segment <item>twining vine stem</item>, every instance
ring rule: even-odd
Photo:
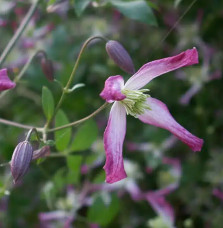
[[[52,132],[60,130],[66,128],[74,126],[79,124],[91,118],[97,114],[101,111],[110,104],[106,102],[104,104],[91,114],[77,121],[61,126],[56,128],[48,129],[47,132]]]
[[[6,58],[22,34],[36,10],[39,2],[40,2],[40,0],[36,0],[32,5],[29,10],[19,27],[18,29],[7,45],[2,54],[0,57],[0,67],[4,62]]]
[[[103,105],[99,107],[99,108],[89,115],[81,119],[68,124],[64,125],[61,126],[56,128],[49,129],[48,128],[46,132],[53,132],[66,128],[74,126],[79,124],[91,118],[97,114],[101,111],[110,104],[108,103],[104,103]],[[12,121],[7,120],[0,118],[0,123],[7,125],[8,125],[24,129],[26,129],[30,130],[34,128],[37,132],[44,132],[44,128],[35,127],[30,125],[27,125],[19,123]]]
[[[47,133],[50,132],[54,132],[59,130],[77,125],[91,118],[97,114],[107,106],[109,105],[109,104],[105,102],[104,104],[95,111],[89,115],[79,120],[56,128],[48,129],[50,123],[56,114],[60,107],[64,99],[65,94],[67,93],[75,75],[78,66],[82,55],[85,49],[90,42],[95,39],[100,39],[106,41],[108,40],[104,37],[100,36],[94,36],[89,38],[88,38],[84,43],[80,51],[77,59],[74,66],[68,81],[66,85],[63,89],[61,96],[57,105],[54,112],[53,116],[48,120],[43,128],[35,127],[36,126],[27,125],[4,119],[0,118],[0,123],[13,126],[16,127],[30,130],[27,137],[29,138],[32,132],[35,130],[37,135],[38,136],[37,132],[41,132],[43,135],[43,140],[46,141]],[[1,57],[0,64],[2,64],[17,40],[18,40],[21,35],[36,9],[37,5],[40,0],[37,0],[31,7],[24,20],[19,28],[16,33],[11,40],[4,51]],[[40,53],[44,55],[46,55],[44,51],[40,50],[36,52],[35,52],[29,59],[18,75],[14,80],[16,83],[22,77],[28,68],[34,58]],[[1,93],[0,98],[5,94],[6,93]]]
[[[108,40],[104,37],[100,36],[92,36],[86,40],[82,46],[82,47],[78,55],[77,59],[75,63],[72,71],[68,81],[62,92],[61,96],[59,100],[55,109],[54,114],[47,122],[44,127],[46,130],[47,132],[47,129],[51,121],[54,117],[58,111],[64,99],[65,95],[69,89],[70,86],[73,80],[77,69],[80,62],[81,57],[85,49],[90,42],[95,39],[101,39],[105,41],[107,41]]]
[[[19,123],[13,121],[7,120],[0,118],[0,123],[7,125],[8,125],[24,129],[28,129],[29,130],[33,128],[35,128],[38,132],[42,132],[42,128],[35,127],[30,125],[27,125]]]

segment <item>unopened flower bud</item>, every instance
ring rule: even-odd
[[[33,149],[30,143],[31,142],[25,141],[21,142],[16,146],[16,147],[13,153],[12,158],[10,163],[11,167],[11,171],[13,178],[13,180],[15,184],[19,182],[25,174],[26,173],[28,169],[33,156]]]
[[[49,81],[53,81],[54,79],[54,71],[52,61],[46,58],[47,57],[42,57],[41,60],[41,64],[42,70],[48,80]]]
[[[33,151],[32,161],[33,160],[35,160],[40,158],[45,157],[50,154],[50,146],[43,146],[43,147],[37,150]]]
[[[106,43],[106,50],[111,59],[118,65],[121,69],[130,74],[134,74],[135,72],[135,70],[133,62],[130,56],[126,50],[119,42],[112,40],[111,40]]]

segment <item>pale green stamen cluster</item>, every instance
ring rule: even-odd
[[[146,105],[146,99],[151,96],[148,94],[144,94],[144,93],[149,91],[149,89],[133,90],[123,89],[122,92],[126,97],[124,100],[120,101],[123,106],[125,107],[127,114],[129,114],[135,117],[144,113],[145,111],[145,109],[151,109],[147,103]]]

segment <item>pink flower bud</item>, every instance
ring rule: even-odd
[[[134,65],[130,56],[126,50],[119,42],[112,40],[111,40],[106,43],[106,50],[111,59],[118,65],[121,69],[130,74],[134,74],[135,72],[135,70]]]
[[[21,142],[16,146],[16,147],[13,153],[12,158],[10,163],[11,167],[11,171],[13,178],[13,180],[15,184],[19,182],[28,170],[30,163],[32,159],[33,153],[33,149],[30,143],[31,142],[25,141]]]
[[[47,59],[46,57],[42,57],[41,60],[41,64],[42,70],[48,80],[49,81],[53,81],[54,79],[54,71],[52,61]]]
[[[45,157],[50,154],[50,146],[43,146],[43,147],[37,150],[33,151],[32,161],[33,160],[35,160],[40,158]]]

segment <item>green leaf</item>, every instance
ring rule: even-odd
[[[103,170],[100,172],[99,172],[93,180],[92,183],[99,184],[100,184],[104,183],[106,178],[105,171]]]
[[[98,129],[96,124],[94,120],[88,120],[82,125],[81,125],[76,134],[74,140],[70,149],[73,151],[77,151],[84,150],[88,149],[97,138],[98,133]]]
[[[108,203],[101,197],[103,196],[97,196],[94,201],[91,207],[89,208],[87,218],[88,216],[89,221],[93,223],[96,223],[103,226],[108,225],[114,218],[117,214],[119,210],[120,206],[119,204],[119,200],[115,194],[112,194],[111,197],[110,202]]]
[[[49,6],[49,5],[53,5],[56,1],[57,0],[48,0],[50,1],[46,4]]]
[[[72,132],[71,127],[63,129],[62,129],[55,132],[55,138],[56,146],[57,150],[62,151],[64,151],[67,147],[69,143],[71,138],[71,134]],[[61,110],[59,110],[56,115],[55,118],[55,127],[59,127],[61,126],[69,123],[69,121],[65,113]]]
[[[57,170],[53,177],[54,188],[55,194],[56,194],[61,191],[62,191],[62,188],[63,190],[65,183],[66,185],[66,181],[65,177],[66,169],[64,168],[60,168],[62,169]]]
[[[54,111],[54,100],[53,96],[51,92],[48,88],[44,86],[42,90],[42,105],[44,113],[48,121],[53,115]]]
[[[67,165],[69,170],[67,178],[67,180],[69,184],[75,184],[79,183],[80,177],[80,173],[81,165],[83,157],[79,155],[69,155],[71,156],[67,156]]]
[[[142,0],[132,1],[128,1],[124,2],[120,1],[113,1],[111,0],[110,3],[118,10],[127,17],[147,24],[157,26],[157,22],[152,10],[146,1]]]
[[[74,4],[74,8],[76,13],[79,18],[81,15],[87,7],[88,5],[91,1],[92,0],[75,0]]]

